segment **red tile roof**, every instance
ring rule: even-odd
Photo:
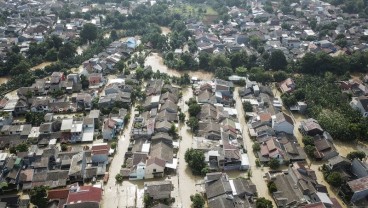
[[[56,189],[54,190],[48,190],[47,198],[50,200],[61,199],[67,199],[69,194],[69,190],[67,189]]]
[[[70,192],[66,204],[74,203],[91,202],[100,202],[102,198],[102,189],[100,188],[95,187],[91,186],[81,186],[78,188],[80,189],[75,192]]]

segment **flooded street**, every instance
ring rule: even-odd
[[[116,152],[112,161],[109,168],[109,179],[107,183],[104,187],[103,200],[103,207],[107,208],[120,207],[126,207],[131,205],[132,201],[131,197],[135,195],[137,186],[133,184],[126,184],[125,182],[121,185],[116,184],[115,176],[120,173],[121,165],[123,165],[124,160],[124,156],[126,152],[129,145],[130,133],[133,121],[135,107],[133,106],[131,110],[131,118],[127,126],[122,134],[118,136],[118,143]],[[134,194],[127,194],[131,192]],[[135,206],[135,203],[132,205]]]
[[[265,173],[269,171],[269,167],[256,167],[256,166],[255,162],[257,158],[255,156],[252,149],[253,141],[250,139],[248,127],[245,120],[244,110],[243,109],[241,99],[238,92],[240,87],[236,87],[234,91],[234,98],[236,101],[236,109],[238,113],[238,116],[239,122],[242,127],[242,131],[244,146],[247,150],[250,166],[251,176],[251,180],[257,187],[258,196],[260,197],[264,197],[269,200],[271,200],[275,207],[275,204],[271,196],[268,191],[267,185],[265,179],[262,177],[266,174]]]
[[[178,194],[180,197],[178,200],[177,207],[190,207],[191,203],[190,199],[190,195],[192,195],[198,192],[203,192],[200,185],[195,185],[200,183],[204,179],[201,177],[193,175],[189,167],[188,167],[184,157],[186,150],[191,148],[193,136],[189,128],[185,123],[180,125],[179,134],[182,138],[179,149],[178,156],[179,163],[177,173],[177,178],[176,187],[178,190]],[[186,119],[190,118],[189,117],[188,110],[188,106],[184,103],[194,96],[192,90],[187,88],[188,89],[183,89],[183,98],[179,101],[178,105],[186,115]]]
[[[196,77],[202,80],[210,80],[214,78],[214,77],[213,73],[204,71],[179,71],[174,69],[170,69],[164,64],[163,59],[158,53],[152,53],[146,58],[145,62],[145,66],[151,66],[154,72],[159,71],[162,73],[166,73],[172,76],[178,76],[176,77],[182,76],[185,72],[189,74],[190,77]]]

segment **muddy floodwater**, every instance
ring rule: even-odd
[[[0,77],[0,85],[3,84],[7,83],[10,78],[11,77],[6,76],[4,77]]]
[[[176,77],[182,76],[185,72],[189,74],[190,77],[196,77],[203,80],[210,80],[214,77],[213,73],[200,70],[198,71],[180,71],[173,69],[168,68],[163,62],[164,62],[162,57],[157,53],[152,53],[146,58],[145,62],[145,66],[151,66],[154,72],[159,71],[162,73],[166,73],[172,76],[178,76]]]
[[[32,71],[39,69],[41,69],[41,70],[45,68],[45,67],[50,65],[55,62],[44,62],[40,64],[31,68]]]
[[[171,29],[167,27],[160,27],[162,32],[161,33],[161,34],[166,36],[167,34],[171,33]]]

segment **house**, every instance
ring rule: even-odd
[[[356,179],[356,180],[351,181],[347,182],[347,184],[353,194],[352,194],[351,198],[351,202],[356,202],[365,198],[368,196],[368,176],[365,177]]]
[[[319,124],[318,121],[312,118],[307,119],[302,121],[301,122],[299,129],[299,132],[300,130],[302,134],[310,136],[320,135],[324,132],[322,128]]]
[[[89,84],[89,88],[92,89],[97,89],[103,86],[104,85],[104,81],[103,77],[101,73],[92,73],[94,74],[90,74],[88,78]]]
[[[109,160],[108,162],[110,147],[107,143],[102,143],[100,144],[93,144],[91,148],[92,154],[92,163],[99,163],[108,164]]]
[[[73,121],[72,124],[70,132],[71,132],[71,136],[70,141],[73,143],[77,142],[81,142],[82,141],[83,131],[83,121]]]
[[[98,208],[100,203],[102,199],[102,188],[100,188],[92,186],[80,186],[77,184],[73,184],[70,188],[70,189],[64,208],[76,208],[81,207]]]
[[[339,155],[339,154],[333,144],[332,139],[328,132],[324,132],[322,136],[321,135],[317,135],[314,137],[314,141],[315,149],[314,155],[317,160],[327,160],[336,156]]]
[[[281,164],[283,160],[283,151],[282,151],[280,142],[277,139],[273,138],[261,144],[260,148],[261,148],[259,152],[257,152],[258,155],[261,162],[268,162],[271,158],[278,159]]]
[[[129,176],[129,180],[140,180],[145,178],[145,173],[147,157],[148,157],[147,153],[141,152],[134,152],[131,161],[132,161],[130,167],[131,165],[131,168]]]
[[[76,102],[78,106],[78,108],[86,110],[91,110],[92,106],[92,96],[90,94],[86,93],[78,93],[76,98]]]
[[[364,161],[358,160],[360,159],[355,158],[351,163],[351,170],[354,175],[358,178],[362,178],[368,176],[368,164]]]
[[[31,107],[31,112],[48,112],[49,110],[49,99],[45,98],[43,99],[39,99],[37,98],[33,100]]]
[[[62,85],[62,81],[64,81],[66,77],[65,76],[63,72],[53,72],[50,79],[50,86],[49,91],[56,91],[61,89]]]
[[[95,125],[94,121],[95,121],[93,118],[85,117],[83,121],[83,132],[81,141],[84,142],[92,142],[94,138],[94,129]]]
[[[117,132],[116,121],[110,118],[106,118],[103,123],[102,131],[102,135],[104,140],[110,140],[115,137]]]
[[[204,179],[205,183],[205,191],[208,202],[208,206],[211,208],[234,208],[239,207],[236,205],[242,205],[242,207],[255,207],[252,201],[252,197],[256,195],[257,190],[255,185],[249,180],[242,178],[230,179],[226,173],[216,172],[206,174]]]
[[[294,79],[288,78],[287,79],[279,83],[278,82],[278,86],[281,92],[284,93],[290,93],[294,90],[296,86],[294,81],[292,80]]]
[[[164,176],[164,172],[166,163],[166,161],[156,157],[150,157],[146,162],[145,177],[144,177],[145,179],[156,178],[160,178]]]
[[[299,207],[307,204],[307,202],[303,195],[302,191],[297,187],[296,187],[291,175],[282,173],[277,173],[269,176],[270,180],[271,181],[276,185],[277,191],[276,191],[272,193],[272,197],[273,197],[277,207]]]
[[[145,182],[144,185],[144,193],[155,200],[160,199],[170,199],[171,197],[171,193],[173,190],[173,186],[171,181],[154,181],[150,182]]]
[[[282,112],[278,113],[272,117],[272,128],[277,132],[283,132],[289,134],[293,134],[294,127],[294,123],[291,117]]]
[[[354,109],[358,110],[362,115],[364,117],[368,117],[368,97],[364,96],[359,96],[361,97],[353,97],[351,103],[350,101],[350,106]]]

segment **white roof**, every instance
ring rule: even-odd
[[[32,126],[31,131],[28,136],[30,138],[35,138],[39,137],[40,133],[39,131],[40,127],[33,127]]]
[[[171,163],[166,162],[165,167],[172,169],[177,169],[178,159],[177,158],[173,158],[173,162]]]
[[[177,149],[179,148],[180,144],[178,141],[173,141],[173,147]]]
[[[64,131],[70,130],[69,131],[72,129],[73,122],[73,119],[69,118],[65,119],[63,119],[62,122],[61,129],[59,130]]]
[[[149,153],[150,147],[150,143],[144,143],[142,146],[141,152],[145,153]]]
[[[57,139],[50,139],[49,144],[50,145],[56,145],[57,141]]]
[[[5,161],[9,154],[7,153],[0,153],[0,161]]]
[[[160,99],[160,95],[155,95],[157,96],[152,96],[151,101],[151,103],[156,103],[157,102],[158,103]]]
[[[82,140],[84,142],[89,142],[93,141],[94,132],[94,128],[85,128],[83,133]]]
[[[236,121],[235,125],[236,129],[242,132],[241,126],[239,122],[238,124]]]
[[[317,192],[316,194],[321,201],[321,202],[325,204],[329,204],[333,205],[333,203],[326,193],[321,192]]]
[[[242,159],[241,164],[243,166],[249,166],[250,165],[248,155],[246,154],[241,154]]]
[[[71,130],[71,132],[82,132],[83,124],[82,122],[73,122]]]

